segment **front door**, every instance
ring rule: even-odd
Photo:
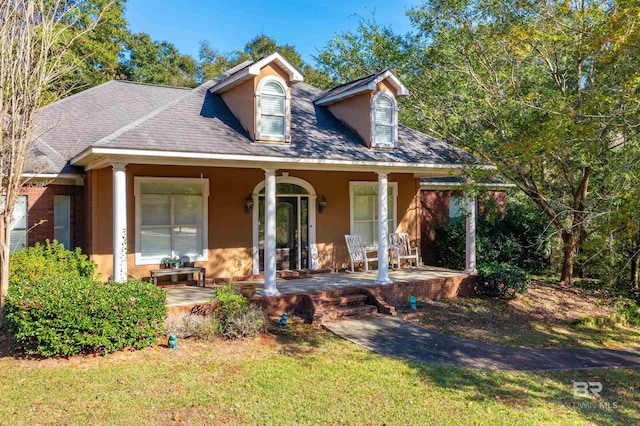
[[[309,265],[308,234],[308,228],[309,224],[308,217],[309,195],[280,195],[276,197],[276,270],[308,269]],[[264,271],[264,245],[265,201],[264,197],[260,195],[258,208],[259,220],[259,257],[260,271]]]

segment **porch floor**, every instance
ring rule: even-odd
[[[351,274],[347,273],[338,273],[316,274],[297,278],[277,278],[277,288],[281,295],[286,295],[364,286],[369,287],[373,286],[384,285],[376,283],[377,271],[373,270],[366,273]],[[407,282],[456,277],[470,275],[464,272],[429,266],[425,266],[415,269],[401,269],[389,271],[390,279],[394,282]],[[166,289],[167,297],[167,306],[171,307],[191,305],[206,303],[212,296],[216,286],[202,287],[187,286],[183,287]],[[263,297],[264,283],[263,279],[253,281],[242,281],[242,283],[254,283],[257,290],[256,297]]]

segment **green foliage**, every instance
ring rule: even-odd
[[[507,203],[504,213],[500,212],[495,206],[486,205],[485,209],[477,215],[476,238],[476,248],[478,263],[491,262],[508,263],[522,268],[531,273],[538,274],[544,272],[548,265],[549,249],[547,230],[547,220],[532,203],[525,199],[515,198]],[[443,266],[454,269],[464,269],[465,240],[466,236],[464,224],[434,225],[435,237],[435,246],[439,261]]]
[[[150,35],[143,33],[139,33],[128,36],[126,42],[126,54],[122,64],[122,72],[129,80],[146,83],[192,87],[196,86],[196,62],[191,56],[181,54],[173,44],[166,41],[159,42],[151,39]]]
[[[67,356],[82,353],[98,353],[105,354],[126,348],[141,348],[154,343],[163,330],[163,322],[166,311],[164,291],[149,283],[137,281],[130,281],[122,283],[101,283],[85,277],[51,276],[34,282],[11,286],[4,309],[5,323],[8,331],[14,336],[17,346],[28,353],[44,356]]]
[[[212,299],[217,300],[219,305],[215,312],[215,316],[220,324],[220,333],[224,336],[230,339],[234,339],[248,337],[252,337],[264,331],[266,326],[266,320],[264,312],[261,308],[251,305],[248,299],[239,294],[235,293],[233,283],[217,288]]]
[[[514,298],[516,293],[524,294],[528,291],[528,287],[531,282],[531,278],[529,274],[521,268],[505,263],[490,262],[482,264],[478,267],[478,276],[477,289],[478,293],[483,295],[508,299]]]
[[[46,240],[45,244],[36,243],[34,247],[29,247],[17,252],[12,253],[10,259],[10,286],[19,285],[25,283],[31,283],[47,277],[66,278],[93,278],[97,267],[96,263],[92,261],[77,248],[72,251],[66,250],[63,245],[54,240],[53,242]]]
[[[617,311],[624,319],[626,323],[631,325],[635,327],[640,327],[640,305],[635,301],[628,299],[621,299],[616,305]]]

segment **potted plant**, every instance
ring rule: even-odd
[[[250,299],[254,296],[256,292],[256,288],[254,284],[250,283],[244,283],[240,285],[240,292],[245,298]]]
[[[174,269],[179,268],[182,264],[182,262],[180,258],[176,256],[177,257],[165,257],[161,259],[161,266],[165,268],[170,268]]]

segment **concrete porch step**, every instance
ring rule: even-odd
[[[362,304],[366,302],[369,297],[365,294],[354,294],[350,295],[346,295],[335,297],[322,297],[318,299],[324,307],[333,306],[346,306]]]
[[[322,320],[325,321],[334,320],[339,318],[359,316],[368,316],[373,314],[377,312],[377,307],[372,305],[360,305],[358,306],[351,306],[337,307],[330,310],[324,313]]]

